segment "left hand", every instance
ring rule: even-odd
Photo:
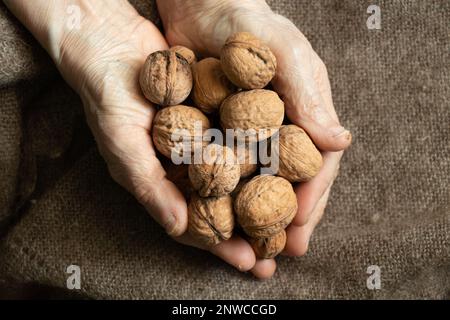
[[[317,176],[307,183],[299,184],[295,187],[299,208],[296,216],[287,230],[287,243],[284,252],[289,255],[300,256],[306,253],[312,232],[322,216],[327,202],[331,186],[337,174],[343,151],[351,144],[351,133],[340,125],[332,100],[330,84],[325,65],[306,38],[291,21],[273,12],[263,0],[252,1],[240,0],[194,0],[190,1],[174,0],[157,0],[158,9],[164,24],[167,42],[171,45],[183,45],[206,56],[219,56],[220,49],[228,37],[238,31],[249,31],[267,43],[277,58],[277,73],[272,82],[275,89],[284,100],[288,118],[294,123],[306,130],[316,145],[322,152],[325,164]],[[258,260],[252,270],[257,277],[264,278],[272,276],[276,268],[275,260]]]

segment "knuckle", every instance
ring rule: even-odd
[[[299,109],[300,113],[304,116],[308,116],[311,118],[313,117],[317,109],[321,107],[322,103],[322,99],[318,91],[313,88],[308,84],[301,93],[300,98],[300,102]]]
[[[311,45],[306,41],[299,41],[297,36],[293,38],[295,39],[284,44],[284,50],[283,48],[285,63],[288,68],[286,68],[286,71],[293,70],[290,72],[296,72],[300,74],[302,71],[305,65],[310,63],[311,55]]]
[[[157,196],[155,190],[147,185],[143,186],[144,185],[138,186],[140,185],[136,186],[134,191],[134,195],[138,202],[145,206],[147,206],[155,202]]]
[[[316,73],[319,75],[323,77],[328,77],[328,71],[327,67],[321,58],[317,58],[316,67]]]

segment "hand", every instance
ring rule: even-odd
[[[158,0],[157,4],[165,29],[167,42],[171,45],[177,44],[186,46],[206,56],[219,56],[219,52],[227,37],[238,31],[247,31],[253,33],[267,43],[276,56],[278,65],[277,73],[272,82],[275,89],[284,100],[287,115],[291,121],[305,129],[322,152],[324,164],[319,174],[309,182],[297,185],[295,189],[297,194],[299,207],[297,215],[287,230],[287,241],[285,253],[289,255],[300,256],[306,253],[311,235],[315,227],[322,217],[332,184],[337,174],[343,150],[349,146],[351,141],[351,134],[340,125],[333,105],[329,80],[326,67],[303,34],[287,19],[272,12],[265,1],[227,0],[195,0],[191,1],[169,0]],[[275,262],[271,260],[261,260],[256,262],[253,272],[261,277],[270,277],[275,269]],[[244,263],[249,254],[235,256],[235,259]]]
[[[187,227],[187,205],[183,196],[173,183],[166,178],[166,174],[155,153],[150,135],[151,123],[156,111],[154,106],[142,96],[138,81],[138,75],[146,58],[151,52],[168,48],[164,38],[153,24],[140,16],[127,1],[120,0],[110,1],[76,1],[83,14],[79,27],[67,31],[65,19],[66,8],[75,1],[51,0],[36,0],[31,3],[27,0],[8,1],[7,4],[17,17],[22,20],[51,55],[64,78],[80,95],[83,101],[88,123],[94,135],[100,151],[106,162],[113,178],[133,194],[155,219],[166,229],[167,233],[182,243],[198,246],[185,232]],[[211,248],[204,248],[245,272],[255,266],[255,256],[248,243],[237,237]],[[234,258],[239,255],[243,257],[242,261]]]
[[[236,264],[232,258],[240,252],[245,253],[246,242],[237,237],[212,248],[201,247],[185,232],[187,227],[187,207],[185,199],[175,185],[166,178],[166,173],[156,156],[150,136],[151,123],[156,111],[154,106],[142,96],[138,81],[138,75],[148,54],[157,50],[167,49],[167,45],[163,37],[153,24],[138,15],[130,5],[124,6],[119,9],[121,14],[113,13],[99,25],[94,24],[88,29],[96,31],[86,36],[71,35],[62,41],[62,49],[60,67],[63,74],[68,76],[69,82],[80,89],[88,122],[94,134],[100,151],[106,161],[112,177],[133,194],[148,211],[166,230],[176,240],[185,244],[208,250],[241,270],[247,270],[253,267],[255,259],[252,250],[248,250],[247,264]],[[75,53],[65,53],[75,49]]]

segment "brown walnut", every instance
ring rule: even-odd
[[[169,50],[163,50],[154,52],[148,56],[141,71],[139,80],[141,87],[143,93],[147,99],[156,104],[164,106],[171,105],[177,105],[187,98],[192,88],[192,82],[193,84],[191,69],[188,61],[179,54]]]
[[[228,194],[234,190],[240,179],[240,167],[231,149],[225,146],[221,146],[216,144],[211,144],[206,148],[204,150],[204,155],[202,163],[189,165],[189,177],[194,188],[194,189],[198,190],[199,195],[203,197],[216,196],[220,196]]]
[[[260,175],[255,177],[243,186],[236,198],[234,206],[238,222],[247,235],[254,238],[268,238],[280,232],[292,221],[297,211],[297,198],[292,186],[286,179],[280,177],[265,175]]]
[[[243,131],[249,133],[248,137],[249,141],[263,140],[276,133],[283,121],[284,115],[284,103],[274,91],[261,89],[240,92],[230,96],[224,100],[220,108],[220,120],[223,128],[238,129]]]
[[[310,180],[318,173],[322,166],[322,156],[306,132],[301,128],[295,125],[285,125],[280,128],[278,139],[279,142],[278,155],[275,151],[275,156],[279,161],[279,165],[277,175],[283,177],[291,182],[302,182]]]
[[[183,139],[190,140],[190,153],[193,154],[194,150],[202,147],[208,143],[203,140],[203,135],[210,126],[209,119],[197,108],[181,105],[176,106],[172,106],[159,110],[153,121],[152,132],[153,141],[157,150],[167,157],[170,158],[173,152],[180,156],[184,156],[183,148],[178,148],[177,143],[181,143]],[[173,140],[171,135],[178,135],[179,141]],[[201,125],[200,130],[195,130],[197,125]],[[200,145],[196,142],[196,140],[200,140]]]
[[[231,197],[227,195],[220,197],[212,197],[204,198],[194,194],[192,197],[188,207],[188,232],[200,243],[209,247],[231,238],[233,232],[234,224],[233,206]]]
[[[226,40],[225,44],[221,50],[220,57],[224,72],[231,81],[240,88],[251,89],[264,88],[271,80],[275,74],[277,65],[275,56],[267,45],[250,33],[244,32],[240,32],[231,36]]]
[[[283,251],[286,243],[286,234],[285,230],[281,230],[280,232],[270,237],[266,238],[258,238],[260,239],[250,238],[249,242],[258,258],[269,259],[273,258]]]
[[[175,52],[179,54],[187,60],[189,64],[192,64],[196,62],[197,60],[197,59],[194,52],[190,49],[186,47],[179,45],[169,48],[171,49],[168,50]]]
[[[202,60],[196,63],[192,66],[193,77],[194,81],[192,93],[192,97],[195,104],[199,109],[206,113],[211,113],[217,110],[224,99],[237,90],[234,85],[230,82],[223,72],[221,66],[220,62],[218,59],[210,57]]]

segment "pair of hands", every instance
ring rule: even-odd
[[[332,184],[336,176],[343,150],[350,145],[351,134],[340,125],[333,105],[326,67],[302,33],[287,19],[272,12],[265,1],[227,0],[157,0],[158,9],[166,31],[165,38],[152,23],[139,15],[126,0],[90,2],[79,0],[82,16],[79,27],[72,30],[57,29],[58,24],[38,27],[25,23],[51,54],[63,76],[82,98],[88,123],[93,132],[100,151],[106,161],[112,177],[134,195],[138,200],[175,240],[190,245],[197,246],[185,231],[187,227],[187,206],[184,198],[175,185],[166,178],[166,174],[155,153],[150,134],[152,120],[156,112],[155,107],[143,97],[138,82],[139,72],[148,54],[157,50],[167,49],[169,45],[183,45],[205,55],[218,56],[221,47],[228,36],[238,31],[249,31],[265,41],[275,54],[278,64],[277,74],[271,83],[285,102],[287,116],[294,123],[305,129],[322,152],[324,160],[323,168],[312,181],[295,186],[299,207],[297,215],[287,230],[286,254],[296,256],[305,255],[312,232],[323,214]],[[260,260],[256,258],[250,245],[240,237],[236,236],[212,248],[201,248],[208,250],[242,271],[250,271],[259,278],[271,278],[277,266],[273,259]],[[53,11],[52,5],[62,9],[61,2],[50,1],[45,4],[47,13]],[[20,9],[10,4],[11,9],[20,18]],[[50,16],[58,20],[61,13]]]

